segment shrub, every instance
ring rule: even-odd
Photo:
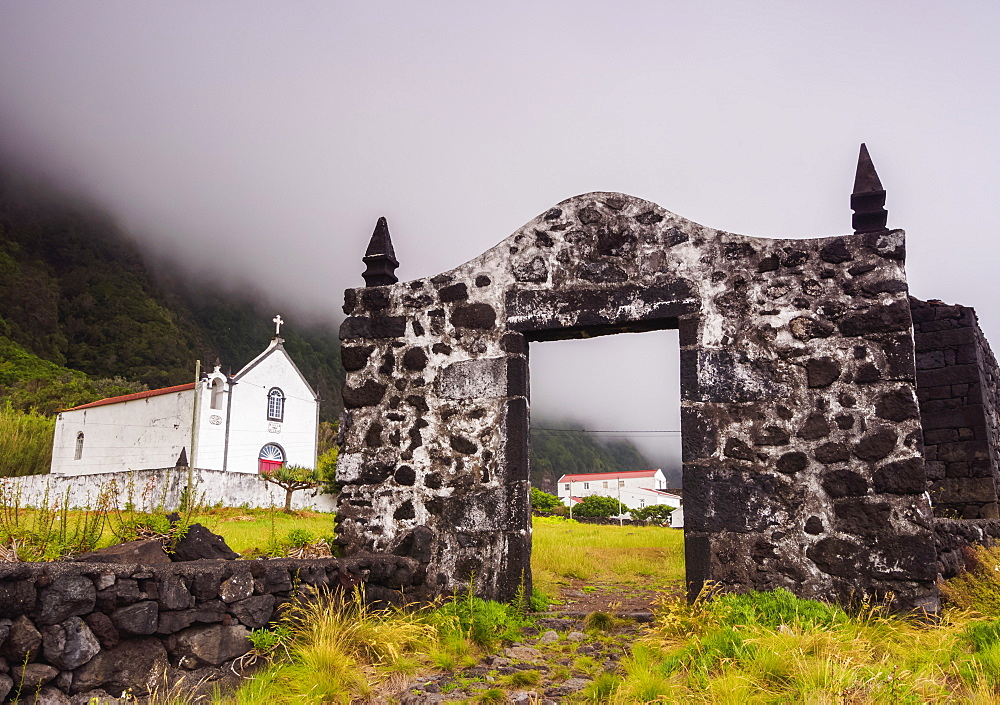
[[[292,633],[287,625],[280,625],[272,629],[253,629],[249,637],[253,646],[253,650],[256,655],[265,656],[273,654],[277,650],[282,647],[286,649],[292,638]]]
[[[339,447],[335,445],[330,446],[317,457],[317,475],[321,485],[323,494],[339,494],[340,488],[336,481],[336,468],[339,455]]]
[[[586,497],[579,503],[573,507],[573,514],[577,516],[590,518],[594,517],[607,518],[619,515],[627,511],[627,507],[614,498],[600,495],[591,495]]]
[[[286,542],[290,547],[295,548],[303,547],[311,543],[314,539],[312,533],[305,529],[297,528],[289,531],[286,537]]]
[[[564,506],[561,499],[557,496],[545,492],[535,487],[531,487],[531,502],[533,510],[544,511],[551,511]]]
[[[537,587],[533,587],[531,596],[528,601],[528,607],[533,612],[544,612],[548,611],[551,603],[550,597]]]
[[[21,506],[21,488],[13,481],[0,484],[0,544],[11,544],[8,552],[14,552],[19,560],[30,561],[55,560],[77,553],[93,550],[97,545],[108,522],[108,517],[114,500],[113,483],[103,486],[91,511],[70,513],[69,508],[69,491],[62,498],[51,498],[47,487],[37,509],[26,511]]]
[[[660,504],[661,505],[652,505],[636,509],[630,510],[630,515],[632,519],[640,521],[650,521],[659,524],[668,524],[674,508],[669,506]]]

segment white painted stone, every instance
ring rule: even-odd
[[[173,511],[179,508],[181,495],[188,483],[187,469],[164,468],[131,472],[97,473],[77,476],[59,475],[44,475],[0,479],[0,483],[11,485],[20,493],[22,506],[37,506],[48,497],[49,503],[68,497],[70,508],[88,508],[94,506],[100,493],[115,483],[119,505],[131,499],[139,509]],[[191,469],[196,499],[208,505],[255,508],[284,507],[285,491],[264,481],[256,474],[224,472],[217,470]],[[313,494],[315,490],[295,491],[292,500],[292,509],[308,509],[332,513],[337,508],[333,495]]]

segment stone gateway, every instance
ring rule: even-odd
[[[662,329],[679,329],[687,574],[692,595],[709,579],[731,590],[787,588],[804,597],[837,600],[892,595],[899,609],[937,610],[939,564],[923,442],[911,308],[904,268],[904,233],[886,228],[885,194],[863,146],[852,201],[855,235],[779,241],[708,229],[641,199],[618,193],[589,193],[559,203],[471,262],[430,278],[399,284],[392,273],[397,264],[383,219],[366,253],[366,288],[346,290],[341,336],[346,377],[340,462],[339,539],[349,552],[388,552],[415,558],[427,567],[427,583],[446,593],[473,582],[481,596],[509,601],[523,584],[530,590],[530,556],[528,351],[530,342]],[[952,454],[986,449],[975,497],[947,502],[980,514],[996,510],[996,455],[991,438],[951,449]],[[987,428],[980,398],[980,417],[963,428]],[[962,370],[973,385],[983,368]],[[965,484],[938,482],[948,492]]]

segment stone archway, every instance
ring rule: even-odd
[[[734,235],[695,224],[646,201],[619,193],[590,193],[559,203],[477,258],[437,276],[400,284],[378,264],[395,264],[387,231],[374,237],[367,257],[371,287],[347,290],[341,334],[347,379],[338,481],[345,485],[339,500],[339,536],[349,552],[385,551],[412,556],[426,565],[429,586],[441,591],[458,591],[472,579],[480,595],[508,601],[530,577],[530,524],[528,470],[528,342],[626,330],[679,327],[681,354],[685,529],[689,589],[696,591],[707,578],[733,589],[787,588],[800,595],[831,599],[894,593],[899,607],[937,609],[936,554],[924,474],[914,376],[912,325],[904,275],[904,233],[874,226],[873,232],[824,239],[778,240]]]

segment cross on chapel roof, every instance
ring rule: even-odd
[[[280,337],[280,327],[284,322],[279,313],[271,320],[275,323],[276,327],[275,333],[275,337]]]

